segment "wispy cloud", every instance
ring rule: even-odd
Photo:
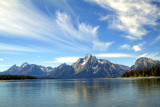
[[[99,57],[103,57],[101,58],[105,57],[108,58],[106,57],[111,58],[115,58],[128,57],[136,57],[136,56],[131,54],[117,53],[105,53],[101,54],[97,54],[94,56]]]
[[[57,11],[56,13],[57,17],[56,21],[60,28],[64,34],[66,39],[72,43],[74,47],[77,42],[80,46],[84,46],[91,47],[91,49],[98,50],[107,50],[112,43],[113,45],[113,42],[105,42],[107,43],[101,42],[98,38],[97,34],[99,27],[100,26],[94,26],[94,27],[88,24],[84,23],[79,23],[78,21],[77,25],[78,29],[75,28],[72,21],[71,22],[71,18],[65,13],[64,13]],[[71,40],[73,41],[70,41]],[[83,45],[82,44],[83,42]]]
[[[97,41],[93,41],[93,48],[94,50],[98,50],[103,51],[108,49],[114,42],[113,41],[111,42],[107,42],[105,43]]]
[[[70,43],[79,41],[86,42],[89,40],[92,41],[95,39],[97,31],[99,27],[97,26],[93,27],[89,25],[87,25],[84,23],[77,23],[77,25],[78,29],[75,28],[72,21],[71,17],[67,14],[63,12],[57,11],[56,14],[56,22],[59,28],[60,28],[63,33],[64,36],[65,34],[64,38],[70,42]]]
[[[4,36],[12,36],[10,35],[11,33],[13,37],[14,36],[27,39],[33,38],[31,39],[36,39],[44,41],[50,41],[49,37],[49,35],[50,37],[52,32],[45,26],[52,27],[53,29],[54,22],[52,22],[49,18],[34,7],[30,1],[24,1],[23,0],[24,4],[19,0],[13,0],[15,1],[9,0],[1,0],[0,7],[0,12],[1,10],[0,17],[0,31],[8,34]],[[53,25],[50,24],[52,23]],[[44,35],[46,36],[43,36]]]
[[[37,51],[29,47],[21,46],[10,44],[0,43],[0,50],[3,51],[24,51],[33,52],[37,52]]]
[[[131,48],[131,46],[127,44],[124,44],[120,46],[120,49],[125,49],[130,50]]]
[[[79,23],[77,19],[72,19],[67,13],[58,11],[55,11],[55,13],[51,13],[49,14],[53,14],[52,17],[48,16],[35,6],[31,1],[27,0],[28,1],[14,0],[15,1],[9,0],[0,0],[0,30],[1,33],[4,33],[4,35],[0,35],[0,36],[11,37],[16,37],[24,39],[30,39],[37,40],[45,42],[51,46],[52,46],[53,49],[53,45],[57,50],[57,47],[61,47],[66,48],[72,50],[89,50],[93,49],[100,50],[106,50],[111,44],[111,42],[107,42],[105,43],[100,41],[97,36],[98,32],[99,26],[92,26],[89,24],[83,22]],[[24,48],[20,49],[24,51],[32,51],[32,49]],[[68,9],[70,10],[72,14],[76,15],[72,9]],[[104,45],[103,49],[100,44]],[[47,7],[47,11],[50,11]],[[15,48],[19,51],[21,50],[19,49]],[[14,49],[9,48],[12,50]],[[77,20],[75,21],[72,20]]]
[[[23,55],[26,53],[24,52],[38,53],[44,53],[48,52],[55,53],[55,51],[53,50],[48,49],[43,47],[31,45],[28,45],[28,44],[24,46],[23,45],[19,45],[6,43],[1,43],[0,41],[0,53],[7,54],[19,54]],[[6,57],[3,59],[8,59],[8,57]]]
[[[138,37],[130,35],[122,35],[122,37],[124,37],[128,39],[129,40],[134,41],[138,39],[143,39],[140,37]]]
[[[146,57],[151,58],[155,60],[160,60],[160,57],[158,52],[154,53],[152,53],[148,54],[150,53],[145,53],[137,57]]]
[[[158,36],[157,36],[155,40],[152,41],[150,45],[154,45],[155,44],[159,41],[160,41],[160,35]]]
[[[104,21],[108,20],[108,21],[113,19],[114,16],[112,15],[107,15],[103,16],[101,15],[99,19],[100,21]]]
[[[141,38],[149,32],[145,29],[145,26],[149,26],[151,27],[157,25],[157,20],[158,20],[160,15],[159,8],[155,5],[149,0],[129,0],[131,1],[125,0],[91,0],[87,0],[85,1],[93,2],[97,4],[103,8],[107,10],[113,11],[115,14],[113,19],[114,19],[109,25],[110,28],[118,29],[127,33],[130,36],[123,36],[125,37],[132,40],[143,39]],[[103,20],[108,20],[110,16],[106,15],[106,16],[100,18]],[[113,17],[112,15],[111,17]]]
[[[77,61],[80,57],[75,57],[71,56],[73,57],[62,57],[56,58],[52,61],[48,61],[45,63],[72,63]]]

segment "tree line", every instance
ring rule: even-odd
[[[120,77],[142,77],[155,76],[160,76],[160,65],[155,65],[157,66],[154,66],[150,68],[145,68],[141,69],[141,68],[136,70],[132,70],[121,75],[123,76]]]
[[[29,76],[19,75],[0,75],[0,80],[19,80],[32,79],[37,79],[37,78],[33,76]]]

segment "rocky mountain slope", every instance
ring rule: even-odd
[[[119,76],[125,72],[130,70],[130,68],[126,66],[122,65],[114,64],[107,60],[103,59],[97,59],[96,57],[89,54],[88,54],[84,57],[86,58],[81,58],[76,61],[72,66],[73,67],[75,72],[74,75],[75,78],[90,78],[107,77],[115,77]]]
[[[160,61],[151,59],[152,58],[140,57],[142,58],[138,58],[135,63],[135,65],[131,66],[132,67],[130,68],[135,70],[141,68],[141,69],[145,68],[149,68],[155,66],[155,65],[159,65],[160,63]]]
[[[11,66],[7,71],[1,72],[1,74],[14,75],[29,75],[39,77],[45,77],[49,75],[52,70],[53,72],[53,68],[49,67],[45,67],[33,64],[29,64],[25,62],[26,63],[24,63],[19,67],[15,65]]]
[[[151,58],[145,58],[143,57],[136,60],[135,65],[134,65],[130,67],[122,65],[112,63],[109,61],[105,59],[97,59],[96,57],[89,54],[87,54],[84,58],[80,58],[74,63],[72,65],[62,64],[59,66],[54,68],[50,67],[39,66],[39,65],[25,63],[23,64],[19,67],[19,66],[14,65],[11,67],[6,71],[0,73],[0,74],[19,75],[29,75],[39,77],[58,78],[94,78],[111,77],[116,77],[120,76],[124,73],[133,69],[143,68],[150,67],[160,64],[160,61],[149,59]]]
[[[70,66],[70,65],[63,64],[55,68],[54,69],[50,75],[49,77],[58,78],[92,78],[109,77],[115,77],[119,76],[125,72],[130,70],[130,68],[126,66],[115,64],[112,63],[107,60],[97,59],[96,57],[89,54],[88,54],[84,57],[86,58],[80,58],[74,63]]]

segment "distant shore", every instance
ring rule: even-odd
[[[160,78],[160,76],[150,76],[148,77],[116,77],[119,78]]]
[[[1,81],[11,81],[24,80],[39,80],[37,79],[9,79],[7,80],[0,80]]]
[[[0,81],[13,80],[29,80],[38,79],[36,77],[32,76],[18,75],[0,75]]]

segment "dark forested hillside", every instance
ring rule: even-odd
[[[132,70],[123,74],[121,77],[142,77],[155,76],[160,76],[160,65],[158,65],[150,68],[146,68],[142,69]]]

